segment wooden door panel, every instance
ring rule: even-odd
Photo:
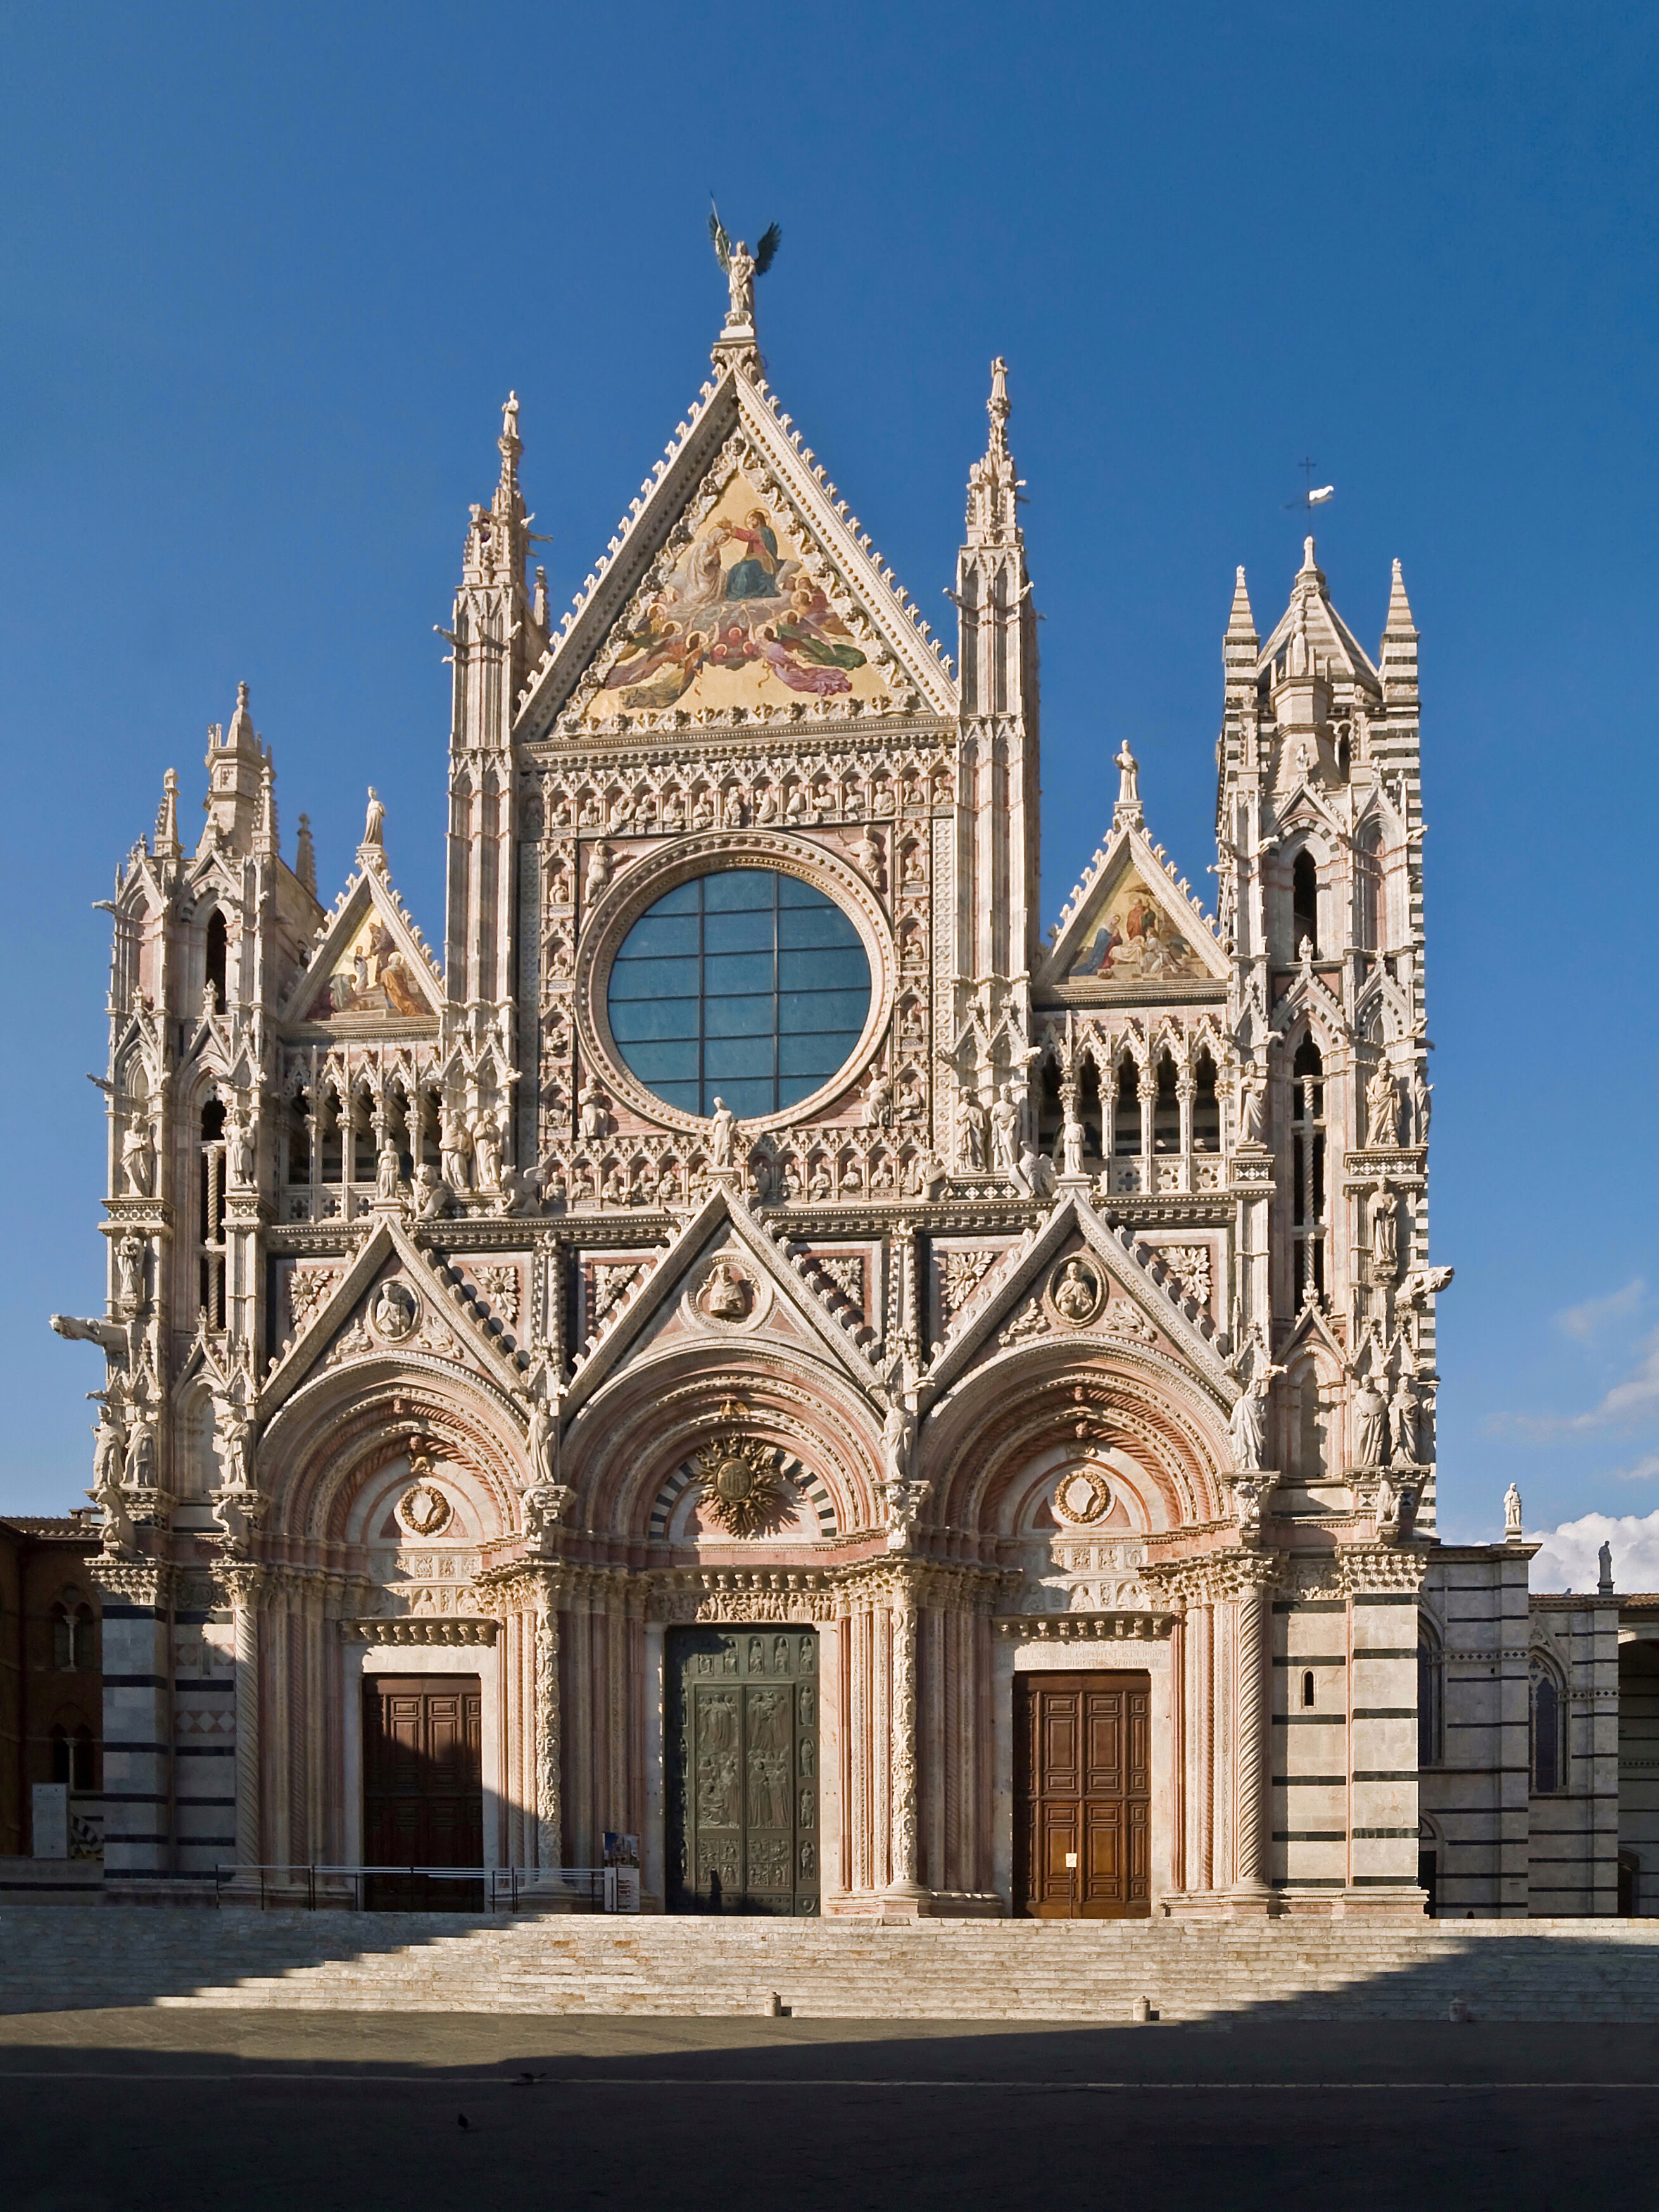
[[[366,1863],[382,1866],[479,1867],[483,1859],[482,1692],[477,1677],[368,1678],[363,1686],[364,1856]],[[417,1883],[418,1895],[405,1879],[371,1883],[366,1902],[392,1908],[468,1909],[480,1901],[472,1884]]]
[[[1016,1675],[1016,1912],[1035,1917],[1145,1916],[1150,1910],[1150,1679],[1145,1674],[1094,1674],[1073,1676],[1036,1673]]]

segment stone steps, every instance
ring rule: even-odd
[[[1164,2019],[1200,2021],[1274,2008],[1303,2018],[1445,2018],[1455,1997],[1484,2019],[1659,2019],[1659,1922],[1317,1923],[1259,1920],[1066,1923],[927,1922],[896,1926],[733,1920],[575,1918],[566,1914],[470,1922],[445,1915],[15,1908],[0,1912],[0,2011],[154,2004],[170,2007],[722,2015],[786,2009],[809,2017],[1127,2020],[1142,1998]]]

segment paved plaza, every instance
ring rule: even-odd
[[[0,2042],[0,2127],[12,2148],[10,2212],[242,2212],[264,2206],[360,2212],[365,2204],[580,2206],[868,2208],[870,2212],[1143,2203],[1218,2211],[1285,2203],[1432,2212],[1437,2208],[1571,2208],[1613,2191],[1633,2210],[1659,2203],[1659,2029],[1314,2023],[1229,2029],[745,2020],[601,2020],[126,2010],[11,2016]]]

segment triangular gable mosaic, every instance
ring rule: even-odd
[[[709,482],[677,536],[680,541],[640,618],[608,639],[583,709],[587,721],[603,720],[617,712],[760,710],[787,708],[791,699],[888,701],[890,690],[872,659],[876,642],[854,610],[838,611],[777,500],[765,501],[746,471],[738,467],[708,505]]]

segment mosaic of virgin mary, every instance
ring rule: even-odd
[[[781,542],[775,523],[762,506],[745,503],[740,478],[678,560],[635,629],[616,641],[617,651],[601,678],[595,711],[659,710],[678,704],[702,678],[721,675],[743,677],[743,684],[721,685],[710,704],[763,704],[768,697],[794,694],[825,699],[852,691],[854,673],[866,667],[867,657],[824,593]]]

